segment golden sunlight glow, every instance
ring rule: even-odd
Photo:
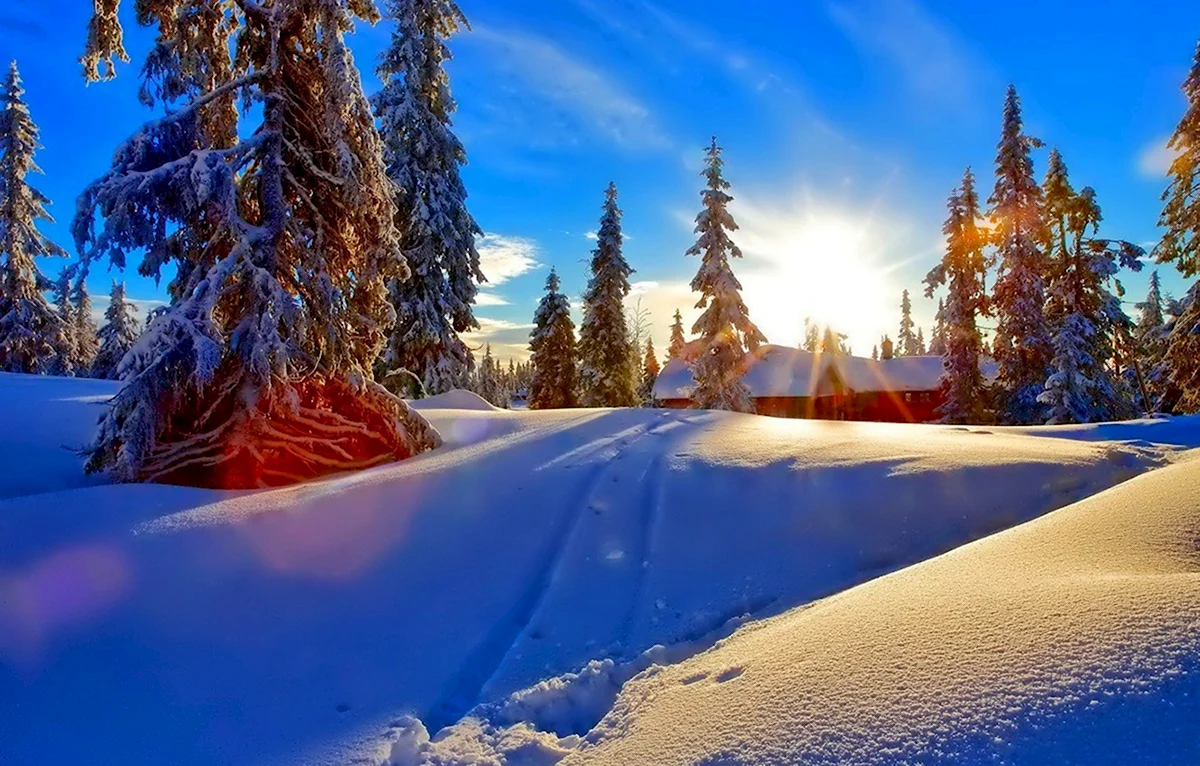
[[[753,267],[747,269],[742,280],[752,318],[773,343],[796,346],[803,340],[805,316],[848,335],[856,355],[868,355],[882,333],[889,332],[899,315],[900,290],[888,278],[900,264],[884,264],[881,254],[884,243],[868,219],[856,220],[843,214],[824,212],[764,231],[750,245],[753,249]]]

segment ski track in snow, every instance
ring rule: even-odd
[[[468,711],[495,694],[487,693],[498,680],[497,676],[523,641],[536,641],[542,638],[537,629],[539,620],[554,592],[568,576],[564,571],[564,566],[575,559],[567,553],[592,541],[584,529],[590,521],[605,514],[637,514],[640,518],[639,547],[632,560],[635,573],[628,614],[620,623],[619,640],[627,640],[637,609],[637,597],[643,589],[646,551],[660,482],[653,479],[663,461],[659,451],[649,446],[635,449],[642,442],[690,423],[671,419],[671,413],[663,413],[651,424],[636,426],[586,446],[589,454],[607,450],[607,458],[592,468],[579,491],[571,493],[581,499],[569,511],[561,514],[558,527],[548,543],[528,586],[505,617],[498,623],[470,657],[442,697],[427,714],[428,724],[436,730],[459,719]],[[632,503],[620,502],[631,486],[640,500]],[[635,454],[639,462],[631,466],[625,459]],[[578,594],[564,594],[566,598],[576,598]],[[636,474],[636,481],[629,481],[630,474]],[[640,462],[647,458],[650,462],[643,467]],[[562,464],[560,458],[550,464]]]

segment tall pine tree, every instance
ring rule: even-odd
[[[647,338],[644,356],[642,362],[641,381],[639,395],[642,404],[652,404],[654,400],[653,393],[653,388],[661,370],[655,351],[652,338]]]
[[[455,107],[444,66],[451,56],[445,41],[468,23],[453,0],[388,0],[388,16],[396,21],[391,42],[377,71],[385,86],[374,98],[388,176],[394,184],[399,244],[413,274],[409,280],[393,279],[388,289],[397,318],[379,365],[383,373],[400,367],[416,374],[431,395],[464,385],[473,365],[471,353],[458,334],[479,328],[473,310],[478,283],[485,281],[474,239],[482,232],[466,208],[467,193],[459,172],[466,159],[465,150],[450,128]]]
[[[81,371],[75,369],[75,361],[78,356],[76,349],[74,311],[72,300],[72,278],[78,264],[72,264],[61,269],[59,275],[53,282],[52,288],[54,310],[62,325],[63,330],[62,341],[57,349],[49,374],[61,376],[73,376]]]
[[[1050,152],[1044,191],[1049,283],[1048,316],[1053,325],[1053,348],[1052,371],[1038,400],[1048,407],[1048,423],[1088,422],[1116,419],[1131,414],[1132,400],[1124,384],[1113,376],[1114,334],[1127,331],[1129,323],[1118,298],[1106,288],[1122,265],[1140,271],[1142,249],[1126,242],[1112,242],[1093,238],[1102,217],[1092,189],[1086,188],[1076,194],[1069,181],[1067,169],[1057,149]]]
[[[617,187],[611,182],[606,191],[603,212],[591,263],[591,277],[583,297],[584,308],[579,340],[579,368],[581,399],[585,407],[620,407],[637,406],[637,397],[629,330],[624,309],[624,298],[630,291],[629,277],[632,272],[622,253],[621,211],[617,204]]]
[[[113,282],[109,305],[105,312],[106,322],[99,332],[100,346],[91,369],[91,377],[116,380],[120,378],[120,363],[137,340],[141,332],[141,324],[136,317],[137,309],[126,299],[124,283]]]
[[[157,318],[133,350],[132,370],[105,415],[89,453],[88,470],[110,472],[120,481],[160,481],[222,487],[251,487],[289,483],[325,473],[369,467],[415,454],[440,443],[429,423],[371,379],[370,371],[393,318],[385,286],[409,274],[394,227],[393,186],[385,174],[378,133],[345,37],[357,20],[376,22],[379,15],[371,0],[266,1],[213,4],[210,0],[167,0],[139,7],[138,23],[157,27],[160,39],[144,65],[143,97],[156,95],[173,108],[165,117],[148,123],[116,151],[112,168],[83,192],[72,231],[85,266],[105,257],[122,266],[127,250],[144,250],[152,270],[174,252],[186,275],[168,312]],[[123,57],[118,0],[96,4],[83,63],[89,80],[112,74],[112,59]],[[180,231],[188,242],[204,241],[203,251],[180,245]]]
[[[748,391],[741,380],[745,355],[767,340],[752,322],[740,294],[742,286],[731,270],[730,259],[743,257],[740,249],[730,240],[729,233],[739,228],[727,208],[733,198],[726,191],[731,186],[723,177],[722,151],[714,137],[708,150],[705,169],[706,187],[702,192],[703,208],[696,219],[697,242],[687,251],[688,255],[701,257],[701,265],[691,284],[692,291],[702,294],[695,308],[704,309],[691,332],[699,338],[699,353],[692,369],[697,384],[692,397],[699,408],[752,412],[753,406]]]
[[[917,336],[914,332],[914,324],[911,314],[911,301],[908,290],[904,289],[902,294],[901,311],[901,318],[899,332],[897,337],[898,351],[900,356],[912,356],[918,354]]]
[[[38,270],[35,258],[43,256],[66,256],[66,252],[37,230],[38,220],[53,222],[46,209],[49,200],[29,183],[28,174],[41,172],[33,158],[38,148],[38,130],[23,99],[24,92],[15,60],[10,66],[0,94],[0,370],[24,373],[61,373],[56,360],[68,349],[66,324],[46,301],[43,292],[51,284]]]
[[[944,299],[939,299],[938,308],[935,314],[935,323],[928,350],[929,355],[944,356],[946,351],[946,324],[945,303]]]
[[[560,291],[560,282],[556,271],[552,269],[546,283],[546,293],[539,305],[534,317],[535,328],[530,341],[532,374],[529,395],[530,409],[550,409],[576,407],[578,402],[576,393],[577,379],[576,367],[577,353],[574,328],[567,296]]]
[[[1140,372],[1142,377],[1141,384],[1145,386],[1146,401],[1138,401],[1140,410],[1148,412],[1158,411],[1170,386],[1170,370],[1167,358],[1170,337],[1159,275],[1157,270],[1151,272],[1146,299],[1138,304],[1139,316],[1133,335],[1139,367],[1134,371],[1135,375]]]
[[[1196,194],[1197,172],[1200,167],[1200,44],[1198,42],[1192,67],[1182,87],[1187,100],[1187,109],[1167,145],[1175,155],[1169,170],[1170,182],[1162,197],[1165,204],[1158,224],[1165,229],[1162,240],[1154,250],[1158,263],[1173,263],[1184,277],[1191,278],[1200,274],[1200,196]],[[1183,302],[1183,312],[1172,325],[1166,357],[1176,409],[1182,412],[1200,412],[1200,280],[1192,286]]]
[[[995,188],[989,201],[999,265],[994,291],[994,307],[997,323],[994,351],[999,369],[997,388],[1004,421],[1010,423],[1043,422],[1045,406],[1037,400],[1044,386],[1051,360],[1050,332],[1045,315],[1045,228],[1043,223],[1041,187],[1035,179],[1031,151],[1042,144],[1023,133],[1020,103],[1015,88],[1010,85],[1006,96],[1001,139],[998,146]]]
[[[71,335],[73,347],[72,367],[80,377],[89,375],[99,347],[99,341],[96,325],[92,317],[92,303],[84,279],[79,277],[73,285],[71,293]]]
[[[685,335],[681,311],[677,308],[674,314],[674,320],[671,329],[668,351],[668,360],[681,358],[684,353],[687,343]]]
[[[925,277],[926,295],[931,297],[938,286],[949,285],[945,305],[945,349],[943,355],[944,372],[940,385],[944,401],[937,411],[944,423],[985,423],[988,419],[988,391],[980,369],[980,360],[984,352],[984,344],[977,320],[987,314],[990,304],[984,283],[990,263],[985,254],[987,236],[978,225],[981,215],[973,175],[968,167],[959,186],[948,200],[948,216],[943,228],[946,239],[946,251],[941,261]]]

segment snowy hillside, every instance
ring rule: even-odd
[[[444,448],[400,464],[270,492],[230,493],[161,486],[89,486],[66,449],[85,441],[108,383],[0,376],[0,589],[0,763],[328,763],[365,760],[469,762],[505,751],[644,762],[651,751],[675,762],[785,762],[808,752],[831,758],[912,745],[921,753],[992,752],[1001,745],[960,740],[968,726],[1010,742],[1023,730],[1093,700],[1142,710],[1128,689],[1164,687],[1196,656],[1195,532],[1200,464],[1179,448],[1200,446],[1200,425],[1180,420],[1088,429],[1016,430],[777,420],[724,413],[640,410],[497,411],[460,392],[420,405],[447,441]],[[883,579],[875,578],[1078,501],[1167,462],[1171,466],[1029,525]],[[763,617],[708,653],[697,654],[748,621]],[[434,745],[422,737],[468,716]],[[1021,615],[1013,636],[999,616]],[[1139,674],[1115,673],[1118,658]],[[617,695],[620,683],[653,666]],[[861,725],[876,714],[888,726]]]

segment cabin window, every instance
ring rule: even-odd
[[[912,402],[912,394],[910,393],[905,393],[905,401],[908,402]]]

